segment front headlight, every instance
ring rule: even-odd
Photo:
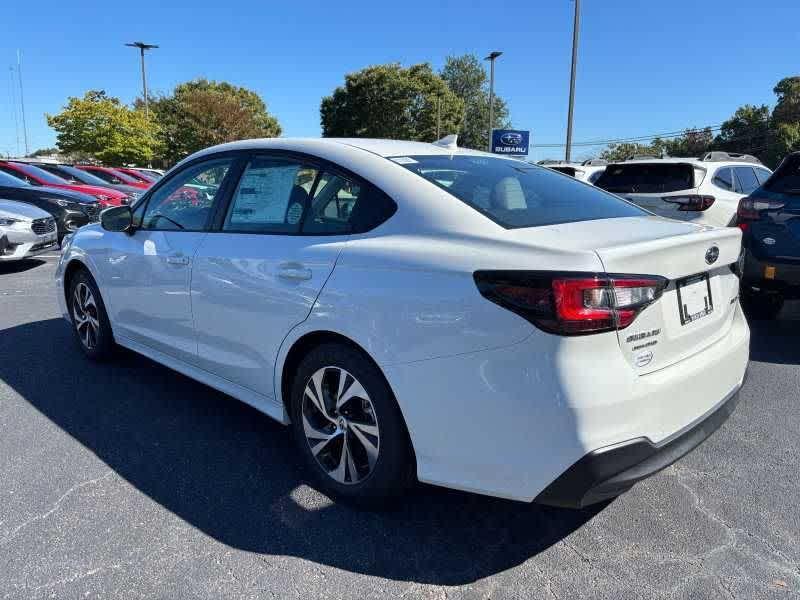
[[[11,226],[15,224],[16,223],[22,222],[22,220],[8,217],[0,217],[0,226]]]

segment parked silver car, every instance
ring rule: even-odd
[[[32,257],[43,252],[57,248],[58,244],[55,219],[48,213],[30,204],[0,199],[0,262],[18,260]]]

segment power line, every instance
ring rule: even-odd
[[[681,130],[633,137],[577,142],[572,143],[572,146],[590,146],[603,145],[613,143],[622,143],[652,140],[658,138],[667,139],[680,136],[685,135],[687,131],[694,132],[701,132],[709,128],[712,132],[721,130],[722,124],[714,125],[697,128],[694,127]],[[532,147],[541,148],[555,148],[564,147],[566,144],[554,143],[547,144],[533,144]]]

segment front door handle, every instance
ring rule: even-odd
[[[278,268],[277,275],[283,279],[295,281],[304,281],[312,279],[312,272],[310,269],[300,266],[283,266]]]
[[[167,256],[166,261],[168,264],[179,265],[188,265],[190,261],[188,257],[179,255],[174,255],[172,256]]]

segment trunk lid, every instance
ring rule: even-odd
[[[741,250],[741,231],[737,228],[714,228],[647,216],[587,221],[505,232],[508,236],[519,239],[536,240],[536,244],[567,251],[591,251],[598,256],[607,274],[654,275],[668,279],[669,283],[661,297],[642,311],[629,327],[617,331],[620,347],[627,360],[641,374],[650,373],[696,354],[725,336],[729,329],[737,306],[739,280],[730,267],[738,260]],[[708,259],[716,257],[710,264],[705,256],[713,247]]]
[[[598,247],[597,253],[608,273],[659,275],[668,279],[669,283],[661,298],[643,310],[629,327],[618,331],[619,344],[628,361],[642,374],[652,372],[687,358],[718,341],[728,332],[737,306],[739,280],[730,267],[738,260],[741,250],[741,232],[734,228],[703,228],[680,235],[638,242],[621,246]]]

